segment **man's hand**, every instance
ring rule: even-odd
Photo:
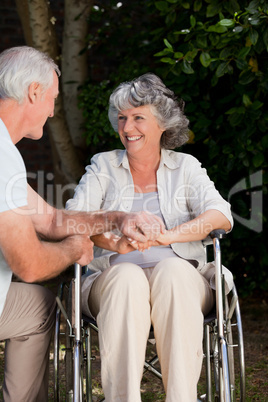
[[[165,226],[163,222],[159,217],[149,213],[142,211],[143,212],[132,213],[124,215],[119,228],[123,234],[127,237],[140,242],[146,242],[149,240],[153,241],[157,239],[165,230]]]
[[[94,243],[93,243],[88,235],[74,235],[66,238],[64,241],[69,244],[71,248],[77,249],[81,251],[81,255],[79,259],[76,262],[84,266],[90,263],[93,259],[94,258],[93,253],[93,249]]]

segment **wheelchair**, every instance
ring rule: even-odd
[[[211,243],[213,247],[215,266],[215,308],[208,316],[204,317],[204,336],[203,343],[205,382],[201,393],[198,397],[198,401],[215,402],[233,402],[238,400],[244,402],[246,398],[245,383],[245,367],[242,322],[237,292],[235,286],[228,295],[225,294],[224,277],[222,273],[220,240],[225,236],[224,230],[216,230],[210,233],[210,237],[204,241],[205,253]],[[69,287],[62,283],[59,288],[57,299],[58,306],[56,313],[56,320],[54,342],[54,400],[58,402],[62,400],[60,396],[59,353],[64,353],[66,401],[79,402],[85,401],[92,402],[92,357],[91,353],[92,345],[92,331],[99,332],[96,323],[87,317],[82,316],[81,309],[81,283],[82,267],[78,264],[74,265],[74,276]],[[158,358],[157,355],[144,363],[144,372],[149,371],[161,380],[162,376],[157,364]],[[60,348],[62,343],[65,348]]]

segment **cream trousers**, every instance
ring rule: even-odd
[[[203,314],[208,313],[213,306],[214,300],[213,292],[210,288],[208,283],[189,262],[176,257],[163,260],[153,268],[143,269],[133,263],[123,263],[112,266],[104,271],[94,282],[89,295],[89,306],[96,318],[99,329],[99,342],[101,358],[102,384],[106,402],[141,402],[140,387],[148,337],[151,325],[153,325],[158,356],[160,361],[164,387],[166,392],[166,402],[197,402],[197,384],[200,374],[203,356],[202,348],[203,328]]]

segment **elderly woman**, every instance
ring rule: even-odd
[[[183,105],[156,75],[148,73],[132,81],[120,84],[110,96],[109,119],[114,129],[118,132],[125,150],[116,150],[95,155],[76,189],[74,198],[68,201],[66,208],[80,210],[117,209],[123,211],[136,211],[145,210],[162,217],[167,229],[154,243],[140,244],[115,232],[106,233],[92,238],[95,244],[95,258],[89,267],[93,274],[83,279],[82,296],[83,309],[86,314],[96,318],[99,329],[99,338],[102,368],[102,384],[106,400],[110,402],[122,401],[137,402],[141,400],[140,387],[148,335],[152,323],[166,392],[166,402],[192,402],[197,400],[197,384],[200,374],[202,359],[203,316],[210,311],[214,303],[213,286],[213,274],[206,264],[202,241],[212,229],[222,228],[229,232],[233,224],[229,205],[220,195],[198,161],[192,156],[171,150],[184,144],[188,138],[188,121],[183,112]]]

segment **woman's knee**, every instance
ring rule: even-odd
[[[147,286],[148,282],[142,268],[135,264],[126,262],[127,263],[123,263],[117,264],[115,265],[110,268],[110,276],[115,277],[117,282],[121,285],[130,286],[134,286],[138,287],[143,286]]]
[[[150,307],[150,290],[148,281],[142,269],[137,265],[130,263],[122,263],[111,266],[99,288],[99,306],[98,310],[100,314],[108,314],[113,316],[114,314],[121,315],[121,317],[125,316],[125,313],[131,314],[131,311],[135,316],[140,315],[149,314]]]
[[[157,277],[163,283],[181,283],[181,280],[187,281],[187,278],[192,276],[196,274],[195,269],[189,262],[183,259],[178,258],[168,258],[161,261],[155,266],[153,273],[150,280],[154,281]]]
[[[190,299],[196,301],[197,305],[202,306],[202,310],[206,312],[213,306],[214,300],[212,292],[208,283],[204,277],[197,271],[195,267],[186,260],[178,258],[170,258],[163,260],[157,264],[150,279],[150,286],[152,291],[157,295],[162,288],[163,288],[171,294],[176,295],[176,298],[186,300]]]

